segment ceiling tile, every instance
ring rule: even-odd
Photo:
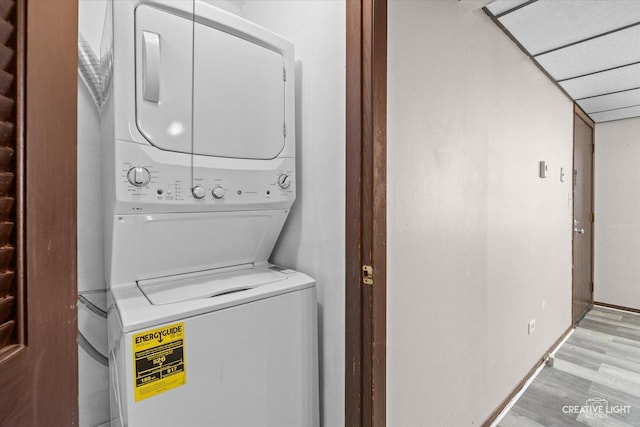
[[[486,6],[489,10],[494,16],[512,9],[527,2],[528,0],[497,0]]]
[[[597,123],[603,122],[623,119],[640,116],[640,106],[636,106],[617,110],[614,110],[606,112],[589,114],[590,117]]]
[[[537,61],[545,68],[554,79],[561,80],[604,70],[611,68],[625,65],[640,61],[640,24],[636,26],[559,50],[535,57]]]
[[[640,63],[633,65],[578,78],[564,81],[559,83],[567,92],[572,98],[578,100],[582,98],[616,92],[627,89],[640,87]]]
[[[499,20],[526,49],[534,56],[543,52],[600,35],[613,30],[640,22],[640,0],[575,0],[569,1],[547,0],[540,0],[503,16]]]
[[[601,96],[588,98],[577,102],[584,111],[588,114],[634,106],[640,106],[640,88]]]
[[[486,6],[485,11],[494,16],[505,14],[496,21],[537,63],[549,76],[597,122],[608,121],[640,116],[640,0],[497,0]]]

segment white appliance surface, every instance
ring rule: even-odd
[[[316,282],[302,273],[273,266],[267,262],[296,196],[295,145],[295,73],[293,44],[270,31],[199,0],[110,0],[100,59],[106,67],[106,99],[100,114],[104,146],[105,266],[109,286],[108,329],[112,426],[259,427],[315,427],[319,425]]]
[[[264,28],[199,0],[119,0],[110,2],[101,51],[101,61],[106,67],[106,96],[101,116],[103,138],[105,142],[104,205],[108,213],[105,217],[105,272],[111,287],[138,280],[267,260],[296,196],[295,145],[295,82],[294,47],[291,42]]]
[[[146,140],[161,149],[189,153],[192,145],[191,127],[192,117],[191,95],[193,85],[192,74],[193,20],[146,5],[141,5],[135,9],[136,29],[136,106],[137,126]],[[145,100],[145,91],[153,77],[157,80],[157,101]],[[155,46],[143,36],[158,38]],[[152,61],[152,49],[156,49],[156,61]]]
[[[281,54],[244,39],[196,22],[194,30],[194,87],[208,86],[208,91],[194,91],[194,136],[193,153],[221,157],[257,159],[273,159],[284,149],[285,100],[284,59]]]
[[[179,279],[169,277],[147,280],[138,282],[138,286],[152,305],[168,304],[202,298],[210,298],[260,287],[270,283],[280,282],[287,279],[287,275],[275,270],[253,269],[246,266],[237,266],[224,269],[213,274],[201,272],[184,275]]]
[[[113,304],[109,318],[109,332],[112,343],[110,357],[112,413],[112,426],[203,426],[215,427],[252,426],[293,427],[318,426],[317,320],[315,283],[309,277],[291,270],[272,270],[268,264],[239,274],[256,275],[266,282],[251,289],[218,296],[189,299],[193,295],[208,294],[201,289],[185,290],[185,301],[171,304],[153,305],[147,298],[149,294],[154,295],[163,284],[154,283],[118,288],[112,294]],[[136,334],[182,321],[184,329],[184,366],[186,384],[138,401],[134,397],[135,374],[133,340]],[[226,282],[231,290],[236,284],[232,277],[240,272],[228,271],[216,277],[201,277],[201,286],[223,291],[220,282]],[[192,276],[183,283],[187,288],[198,281]],[[140,288],[149,288],[146,295]]]
[[[248,212],[202,212],[186,214],[158,214],[117,216],[113,218],[114,238],[113,247],[119,249],[113,253],[114,272],[111,277],[111,289],[115,288],[132,281],[156,278],[192,272],[260,262],[268,259],[278,237],[279,231],[286,218],[286,211],[276,210],[263,210]]]

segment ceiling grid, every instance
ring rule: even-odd
[[[531,58],[536,64],[596,122],[602,122],[640,116],[640,0],[527,0],[494,0],[483,9]]]

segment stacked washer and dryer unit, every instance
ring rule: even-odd
[[[101,54],[107,69],[107,99],[101,114],[105,153],[105,249],[110,301],[108,311],[111,406],[112,426],[318,426],[317,310],[315,281],[301,273],[267,263],[296,195],[293,44],[270,31],[201,1],[117,0],[109,3]]]

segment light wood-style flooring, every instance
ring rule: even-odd
[[[556,353],[552,365],[545,367],[498,425],[502,427],[581,426],[640,427],[640,314],[624,312],[595,305],[567,340]]]

